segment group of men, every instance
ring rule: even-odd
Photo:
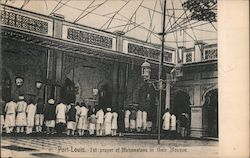
[[[88,132],[91,136],[95,134],[98,136],[106,135],[110,135],[115,136],[117,133],[117,127],[118,129],[117,121],[118,115],[115,111],[108,107],[105,111],[100,107],[92,108],[92,109],[87,107],[84,102],[75,104],[72,103],[68,105],[61,101],[56,105],[54,99],[49,99],[47,104],[44,106],[42,99],[38,99],[36,104],[31,98],[28,103],[24,100],[24,96],[19,96],[19,100],[20,101],[16,102],[12,99],[8,102],[6,104],[1,114],[1,134],[4,127],[7,134],[15,132],[18,133],[22,133],[31,134],[35,126],[36,133],[40,133],[43,131],[43,127],[45,126],[47,134],[52,134],[56,133],[61,134],[65,132],[69,135],[77,135],[82,136]]]
[[[15,102],[12,98],[9,102],[7,102],[1,114],[1,134],[4,127],[7,134],[12,132],[31,134],[34,128],[36,133],[40,133],[44,131],[48,134],[52,134],[59,133],[57,134],[67,133],[67,135],[77,135],[82,136],[86,134],[99,136],[106,135],[116,136],[118,131],[120,136],[125,132],[140,132],[151,131],[152,125],[152,121],[147,119],[147,112],[143,107],[137,108],[116,109],[112,109],[109,107],[104,109],[100,106],[96,106],[93,108],[87,107],[83,100],[82,104],[76,103],[66,104],[61,100],[57,105],[53,99],[49,99],[47,104],[44,104],[42,99],[40,97],[35,103],[31,98],[28,103],[25,100],[24,96],[19,96],[19,101]],[[176,116],[167,109],[162,118],[163,121],[162,128],[166,132],[167,136],[170,132],[178,132],[185,136],[187,132],[185,128],[179,128],[178,124],[179,120],[176,120]]]

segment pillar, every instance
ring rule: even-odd
[[[189,106],[191,107],[191,131],[190,136],[193,137],[201,137],[203,136],[202,119],[202,112],[201,97],[201,92],[200,85],[194,85],[194,101],[193,105]],[[199,80],[200,80],[200,73],[196,73],[195,76],[195,82]]]
[[[126,65],[120,63],[119,70],[119,80],[118,78],[119,82],[119,91],[118,95],[119,93],[118,100],[118,105],[119,107],[123,107],[124,106],[124,102],[126,91],[125,87],[126,77],[126,73],[125,75],[126,71]]]
[[[49,82],[46,86],[45,89],[45,100],[46,100],[50,99],[47,97],[51,97],[54,98],[57,102],[58,100],[59,102],[62,83],[63,63],[63,56],[64,56],[63,52],[53,49],[48,49],[47,52],[47,73],[46,77]],[[63,24],[64,16],[63,16],[59,14],[54,14],[52,15],[53,21],[53,37],[56,38],[61,39],[62,37],[62,28]]]
[[[119,52],[123,52],[123,37],[122,37],[125,33],[121,31],[114,32],[116,33],[116,51]]]
[[[200,41],[198,41],[195,43],[194,50],[194,60],[195,62],[199,62],[202,61],[203,50],[204,46],[205,43]]]
[[[118,74],[119,68],[119,64],[118,62],[114,62],[113,67],[114,65],[113,69],[112,84],[112,107],[113,107],[117,106],[118,102],[118,91],[119,93],[118,88],[118,76],[119,72]]]
[[[165,101],[166,99],[165,105],[165,109],[168,109],[166,108],[170,109],[170,74],[167,73],[166,76],[166,81],[167,79],[166,86],[166,94],[165,99],[166,97]]]

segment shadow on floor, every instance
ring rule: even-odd
[[[38,150],[30,148],[17,146],[15,145],[12,145],[8,146],[1,146],[1,147],[9,150],[22,151],[38,151]]]
[[[33,153],[30,155],[36,156],[40,158],[67,158],[67,157],[55,154],[49,153]]]

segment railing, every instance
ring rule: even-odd
[[[202,60],[206,61],[207,60],[212,60],[217,59],[217,55],[218,57],[217,52],[217,44],[211,44],[209,45],[205,45],[204,48],[202,56]]]

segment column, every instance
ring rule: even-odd
[[[118,88],[118,78],[119,64],[118,62],[114,62],[113,67],[114,65],[113,69],[112,84],[112,107],[113,107],[117,106],[118,102],[117,103],[118,97],[118,91],[119,93]]]
[[[195,43],[194,50],[194,60],[195,62],[199,62],[202,61],[203,49],[205,43],[200,41],[198,41]]]
[[[48,97],[54,98],[57,101],[59,101],[60,97],[61,87],[62,83],[63,63],[63,52],[53,49],[48,49],[47,56],[47,79],[49,82],[47,86],[45,88],[45,100],[46,100],[50,99]],[[53,37],[56,38],[62,38],[62,28],[63,24],[64,16],[55,13],[52,15],[53,21]]]
[[[124,103],[125,95],[126,91],[125,93],[125,82],[126,78],[125,77],[126,69],[126,65],[120,63],[119,72],[119,91],[118,95],[119,93],[118,100],[118,105],[119,107],[123,107]]]
[[[202,112],[201,97],[201,92],[200,85],[194,85],[194,101],[193,105],[189,106],[191,107],[191,131],[190,136],[193,137],[201,137],[203,135],[202,122]],[[195,81],[193,82],[198,82],[196,81],[200,80],[200,74],[198,73],[197,73],[193,75],[195,75]]]
[[[166,96],[165,109],[168,109],[166,108],[170,109],[170,74],[167,73],[166,76],[166,81],[167,79],[166,86],[166,95],[165,98]]]
[[[3,58],[2,54],[2,50],[0,53],[0,103],[2,99],[2,93],[3,87],[2,89],[3,84],[2,86],[3,82],[2,84],[3,79],[2,81],[3,73],[3,61],[2,56]],[[0,44],[3,44],[1,40],[1,37],[0,40]]]

